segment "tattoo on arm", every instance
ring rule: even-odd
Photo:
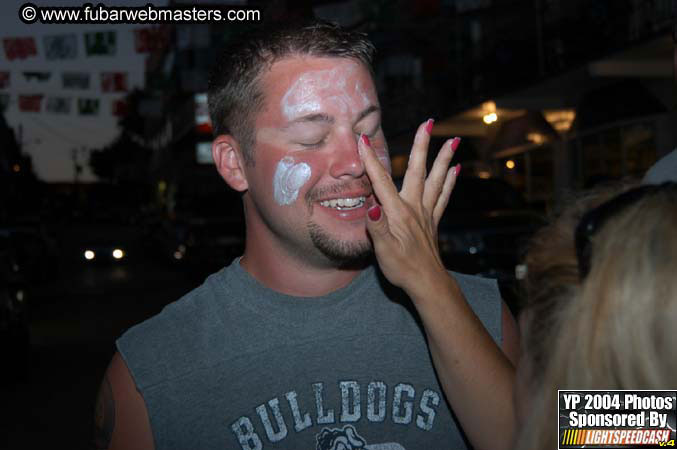
[[[94,432],[92,444],[92,448],[96,450],[109,448],[115,424],[115,405],[111,385],[107,376],[105,376],[99,391],[96,406],[94,420]]]

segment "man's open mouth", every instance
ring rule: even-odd
[[[360,197],[341,198],[326,200],[319,202],[321,206],[332,208],[339,210],[351,210],[356,209],[361,207],[365,204],[366,200],[366,196],[358,196]]]

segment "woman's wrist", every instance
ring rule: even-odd
[[[417,308],[435,305],[439,302],[448,302],[450,298],[458,296],[461,292],[455,280],[442,265],[438,268],[424,271],[418,276],[413,278],[409,285],[403,288]]]

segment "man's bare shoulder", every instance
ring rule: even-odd
[[[92,443],[92,449],[154,449],[152,432],[145,403],[142,396],[138,391],[126,364],[120,354],[116,352],[107,369],[100,387],[94,415],[94,431]]]

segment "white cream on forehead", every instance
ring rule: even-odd
[[[354,81],[351,92],[347,89],[349,80],[358,67],[357,63],[330,69],[305,72],[296,80],[281,99],[282,112],[288,121],[304,115],[322,112],[322,102],[332,104],[338,108],[341,113],[352,112],[356,109],[369,107],[370,100],[358,80]],[[354,104],[356,99],[361,100],[361,105]]]
[[[274,198],[279,205],[288,205],[292,203],[297,199],[300,189],[309,179],[311,175],[311,169],[309,165],[305,163],[296,163],[292,157],[286,156],[279,161],[273,178]]]
[[[357,80],[355,83],[355,90],[360,96],[362,100],[362,106],[365,108],[369,106],[370,104],[370,100],[368,96],[364,90],[363,91],[362,86]]]

